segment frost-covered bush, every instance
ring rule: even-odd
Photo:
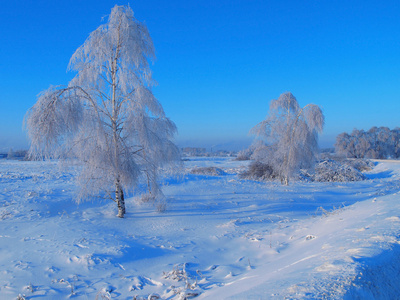
[[[201,294],[202,291],[198,285],[198,281],[196,276],[187,270],[188,264],[184,262],[184,264],[175,265],[172,271],[168,272],[163,272],[164,278],[167,279],[183,283],[178,286],[174,285],[167,290],[168,294],[172,296],[176,295],[175,299],[190,299],[196,297]],[[197,269],[196,273],[201,276],[201,274]]]
[[[195,168],[190,171],[191,174],[200,175],[215,176],[219,176],[227,174],[222,169],[215,167],[197,167],[199,168]]]
[[[375,165],[374,164],[371,160],[365,159],[350,159],[346,161],[346,163],[356,169],[361,172],[367,171],[371,171]]]
[[[110,292],[104,288],[102,290],[98,292],[95,298],[95,300],[108,300],[112,299],[111,296]]]
[[[366,180],[366,178],[361,172],[371,170],[374,165],[370,160],[332,160],[328,159],[319,162],[315,165],[315,169],[311,172],[307,169],[301,169],[295,178],[299,180],[323,182],[345,182]],[[254,161],[249,166],[248,170],[238,176],[243,179],[262,180],[274,180],[282,178],[277,171],[270,165],[256,161]]]
[[[318,163],[315,167],[315,173],[311,177],[312,180],[320,182],[339,182],[360,181],[366,179],[366,178],[361,172],[350,165],[345,163],[340,163],[336,161],[332,160],[326,160]]]
[[[239,151],[235,159],[233,160],[238,161],[246,161],[251,159],[251,154],[252,156],[253,151],[250,147],[249,149],[247,149]]]
[[[248,170],[240,175],[240,178],[246,179],[265,180],[271,180],[275,179],[279,177],[279,175],[277,172],[273,170],[272,166],[269,165],[258,161],[253,161],[249,166]]]
[[[139,202],[143,203],[147,203],[154,202],[156,199],[157,198],[153,195],[149,193],[144,193],[146,194],[143,194],[139,197],[138,198]]]
[[[247,155],[244,151],[240,151],[234,160],[237,161],[245,161],[250,160],[250,155]]]
[[[162,212],[166,211],[167,207],[166,199],[164,195],[162,194],[156,194],[149,192],[148,192],[134,198],[135,202],[140,205],[143,204],[154,204],[158,212]]]

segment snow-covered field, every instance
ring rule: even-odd
[[[137,203],[134,198],[128,198],[126,219],[116,218],[116,206],[114,202],[102,201],[88,202],[77,205],[72,200],[74,196],[74,170],[60,171],[55,162],[27,162],[0,160],[0,299],[74,299],[125,299],[142,298],[183,299],[197,295],[197,299],[295,299],[299,298],[322,299],[396,299],[400,293],[400,163],[396,161],[382,161],[368,174],[369,180],[349,183],[316,183],[294,182],[288,187],[273,182],[265,183],[239,179],[237,174],[245,168],[247,162],[238,162],[225,158],[191,158],[185,164],[186,171],[198,167],[214,166],[224,170],[225,174],[213,176],[187,174],[179,179],[164,179],[164,191],[168,200],[167,212],[159,213],[150,205]]]

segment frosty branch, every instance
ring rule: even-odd
[[[271,101],[270,108],[270,114],[267,119],[261,122],[251,129],[250,133],[255,134],[260,140],[253,144],[253,153],[252,158],[257,162],[269,166],[265,169],[273,174],[279,176],[284,184],[289,184],[289,180],[299,168],[306,168],[311,166],[317,153],[318,147],[318,132],[322,132],[324,124],[324,117],[322,111],[317,105],[309,104],[302,108],[299,105],[295,97],[289,92],[283,94],[277,99]]]
[[[51,87],[39,95],[37,103],[30,109],[25,118],[25,123],[31,142],[31,155],[37,157],[54,157],[66,160],[77,159],[83,167],[78,179],[80,190],[77,200],[83,200],[100,193],[108,194],[114,193],[118,208],[118,216],[123,217],[125,213],[124,195],[128,191],[132,191],[140,180],[146,178],[153,194],[153,198],[163,198],[157,182],[158,173],[162,167],[176,165],[179,159],[179,149],[170,141],[176,131],[175,124],[166,117],[161,105],[150,90],[153,84],[148,60],[155,57],[153,43],[146,27],[135,18],[130,6],[115,6],[112,10],[107,22],[91,33],[82,46],[78,48],[71,58],[68,68],[78,73],[65,88]]]

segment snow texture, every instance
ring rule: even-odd
[[[378,161],[373,170],[364,173],[368,180],[353,182],[294,182],[288,187],[278,183],[241,180],[237,175],[246,169],[250,162],[230,160],[226,158],[190,158],[185,164],[187,174],[178,179],[166,177],[161,179],[169,203],[165,213],[158,213],[146,203],[138,204],[134,198],[126,198],[127,213],[124,219],[115,218],[116,207],[107,201],[85,202],[78,205],[71,201],[76,188],[74,182],[79,168],[64,171],[56,168],[57,162],[49,161],[39,162],[0,160],[0,294],[3,299],[125,299],[179,299],[194,297],[204,299],[396,299],[399,293],[400,229],[400,163],[396,161]],[[222,176],[195,175],[188,172],[192,169],[217,167],[227,173]]]

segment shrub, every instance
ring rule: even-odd
[[[277,172],[273,170],[272,166],[269,165],[258,161],[253,161],[249,166],[248,170],[240,175],[241,178],[245,179],[266,180],[272,180],[278,178],[279,176]]]
[[[375,165],[374,164],[371,160],[365,159],[350,159],[346,161],[346,163],[356,169],[361,172],[370,171],[372,170]]]
[[[251,159],[252,151],[248,149],[240,151],[239,151],[236,158],[233,160],[238,161],[246,161]]]
[[[200,168],[195,168],[190,171],[191,174],[200,175],[215,176],[219,176],[227,174],[222,169],[215,167],[198,167]]]
[[[310,176],[313,181],[322,182],[338,182],[359,181],[367,179],[361,172],[350,165],[346,163],[340,163],[336,161],[332,160],[326,160],[319,163],[315,166],[315,173]]]

